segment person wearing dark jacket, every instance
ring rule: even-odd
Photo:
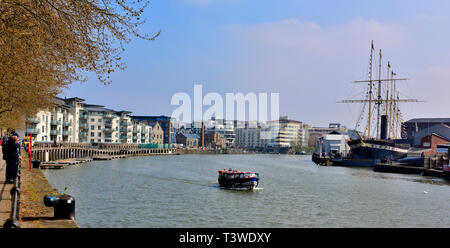
[[[13,183],[15,178],[16,178],[21,157],[19,139],[19,135],[15,132],[14,131],[11,138],[2,146],[3,158],[6,162],[6,183]]]

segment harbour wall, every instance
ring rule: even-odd
[[[51,147],[42,145],[32,146],[32,159],[41,161],[42,162],[46,162],[66,159],[75,158],[82,158],[98,156],[109,156],[120,155],[133,156],[156,155],[164,155],[175,154],[175,149],[171,148],[140,148],[134,144],[104,144],[100,145],[82,144],[70,144],[72,145],[67,145],[55,147]]]

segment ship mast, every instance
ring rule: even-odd
[[[379,139],[380,137],[380,128],[379,130],[380,122],[380,115],[381,99],[381,71],[382,55],[381,50],[380,48],[379,57],[379,69],[378,73],[379,77],[378,83],[378,87],[377,102],[376,101],[377,107],[377,115],[376,138]]]
[[[393,125],[394,123],[395,118],[393,115],[393,107],[394,89],[394,83],[393,79],[394,73],[392,70],[391,75],[391,81],[390,79],[391,85],[391,92],[389,104],[389,115],[388,115],[390,119],[389,124],[389,137],[394,137]]]
[[[371,47],[369,72],[369,101],[368,120],[368,138],[370,138],[371,126],[371,120],[372,102],[372,73],[373,57],[373,53],[374,49],[373,40],[371,42]]]
[[[385,115],[388,116],[388,120],[389,124],[388,129],[389,129],[387,133],[388,138],[390,138],[390,117],[389,108],[390,104],[389,99],[389,82],[391,81],[387,81],[386,88],[386,98],[385,111]],[[389,79],[390,66],[390,62],[388,60],[387,77]]]
[[[353,81],[353,83],[369,83],[368,99],[356,100],[343,100],[336,103],[369,103],[368,120],[366,129],[368,133],[367,139],[371,138],[372,106],[373,101],[377,106],[377,122],[375,138],[380,139],[381,134],[380,121],[381,114],[380,111],[383,104],[385,107],[385,112],[388,119],[386,125],[388,122],[387,128],[389,128],[386,133],[386,138],[397,138],[399,129],[397,129],[400,121],[400,117],[399,102],[422,102],[416,99],[400,99],[396,87],[396,81],[410,80],[406,78],[394,78],[395,73],[391,69],[390,62],[388,62],[387,76],[386,80],[381,78],[382,57],[381,48],[379,54],[379,61],[378,80],[372,80],[373,72],[373,63],[374,47],[372,39],[371,46],[369,69],[369,80]],[[373,99],[373,82],[378,81],[378,85],[377,100]],[[386,82],[386,99],[382,99],[382,82]],[[361,113],[361,115],[364,111],[364,106]],[[389,72],[391,72],[391,77],[389,77]],[[390,92],[390,98],[388,97]],[[391,89],[389,93],[389,88]]]

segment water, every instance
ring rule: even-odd
[[[82,227],[282,227],[450,227],[450,183],[442,179],[411,175],[377,173],[367,168],[319,167],[312,163],[310,156],[270,155],[179,155],[173,156],[135,157],[124,159],[105,161],[96,161],[83,164],[70,166],[63,170],[44,170],[44,173],[54,187],[61,191],[67,186],[67,192],[76,198],[76,221]],[[240,191],[221,189],[217,182],[218,170],[230,168],[260,172],[260,190],[252,191]]]

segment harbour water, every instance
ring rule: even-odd
[[[373,172],[371,168],[318,167],[311,160],[311,156],[281,155],[261,155],[190,155],[134,157],[116,160],[96,161],[70,166],[63,170],[43,170],[52,185],[61,192],[67,187],[66,193],[74,196],[76,200],[76,220],[80,227],[118,227],[122,228],[147,227],[339,227],[450,227],[450,183],[446,180],[414,175],[390,174]],[[260,189],[255,191],[238,191],[219,188],[217,180],[218,170],[230,168],[260,172]]]

